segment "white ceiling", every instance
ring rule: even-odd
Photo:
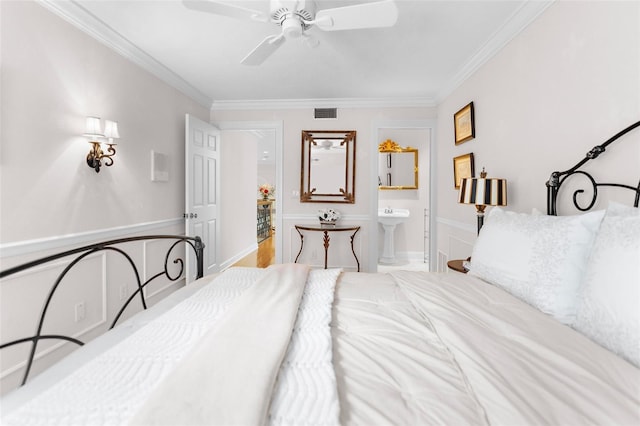
[[[262,102],[324,100],[335,104],[337,100],[357,100],[369,102],[434,105],[509,41],[548,6],[549,2],[520,0],[502,1],[458,1],[396,0],[399,14],[397,24],[390,28],[327,32],[313,26],[309,31],[321,41],[317,48],[309,48],[298,40],[289,40],[260,66],[246,66],[239,63],[266,36],[281,32],[276,24],[247,21],[187,9],[179,0],[76,0],[72,1],[40,0],[42,4],[208,107],[217,108]],[[317,0],[318,9],[361,3],[373,0]],[[234,1],[248,8],[268,11],[269,1]]]

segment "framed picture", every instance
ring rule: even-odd
[[[454,186],[457,190],[460,187],[461,179],[475,176],[474,167],[474,160],[473,153],[466,154],[453,158],[454,178]]]
[[[473,101],[454,114],[454,121],[455,143],[457,145],[465,142],[475,137],[474,114],[474,108]]]

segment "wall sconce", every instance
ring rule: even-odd
[[[102,161],[104,158],[105,166],[109,166],[113,165],[113,157],[116,153],[114,139],[120,138],[118,130],[118,123],[110,120],[105,120],[105,130],[103,135],[101,128],[100,118],[96,117],[87,117],[85,132],[83,136],[87,137],[89,142],[92,146],[86,158],[88,166],[94,169],[97,174],[102,166]],[[107,148],[105,153],[102,148],[100,139],[106,139]]]
[[[467,204],[475,204],[477,212],[478,235],[483,225],[485,206],[507,206],[507,179],[493,178],[486,179],[487,174],[483,168],[479,178],[465,178],[461,180],[458,203]]]

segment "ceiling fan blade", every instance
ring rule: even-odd
[[[260,65],[284,43],[285,37],[281,34],[277,35],[272,35],[267,37],[240,62],[244,65],[252,65],[250,66]]]
[[[388,27],[392,26],[396,23],[398,15],[397,7],[394,0],[384,0],[384,1],[320,10],[316,14],[314,22],[321,30],[330,31],[369,28]]]
[[[246,8],[240,6],[223,3],[211,0],[182,0],[184,6],[190,9],[203,12],[216,14],[230,17],[238,19],[249,19],[262,22],[268,22],[268,17],[262,12]]]

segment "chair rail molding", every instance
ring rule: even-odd
[[[66,246],[91,243],[101,240],[113,239],[125,236],[157,229],[175,226],[184,225],[184,218],[178,218],[158,221],[135,224],[80,233],[62,235],[30,240],[0,244],[0,258],[5,258],[33,253],[47,250],[58,249]]]
[[[465,231],[477,234],[477,228],[475,224],[470,224],[454,220],[441,217],[437,217],[436,221],[439,224],[445,225]]]

